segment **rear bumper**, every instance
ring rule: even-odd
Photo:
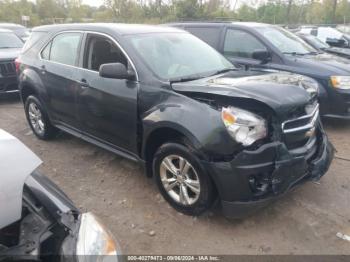
[[[298,154],[293,153],[288,150],[283,143],[278,142],[267,144],[254,151],[244,151],[237,155],[231,162],[211,163],[205,164],[217,186],[221,200],[223,212],[227,217],[240,218],[251,214],[272,202],[295,186],[310,180],[319,180],[327,171],[332,161],[334,154],[334,149],[324,132],[318,136],[317,152],[310,157],[309,154],[311,149],[298,150]]]
[[[5,93],[11,93],[18,92],[19,90],[17,77],[16,75],[14,76],[4,77],[0,77],[0,94]]]

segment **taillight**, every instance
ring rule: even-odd
[[[14,62],[15,62],[16,73],[18,74],[19,73],[20,65],[21,64],[18,58],[16,58]]]

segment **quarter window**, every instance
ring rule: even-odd
[[[78,56],[78,51],[82,36],[82,33],[64,33],[55,37],[45,48],[42,52],[42,58],[48,60],[68,65],[76,65],[77,60]]]
[[[226,34],[224,46],[224,54],[230,56],[240,57],[245,58],[252,58],[252,55],[254,51],[258,50],[262,50],[267,51],[266,47],[257,39],[252,35],[246,32],[239,30],[237,30],[229,29]]]
[[[50,42],[43,50],[41,54],[41,57],[46,60],[49,60],[50,58],[50,51],[52,42]]]

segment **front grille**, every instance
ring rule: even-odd
[[[319,118],[319,104],[315,103],[314,105],[308,107],[304,110],[308,113],[299,117],[286,121],[282,123],[282,129],[284,140],[286,144],[288,149],[293,149],[305,146],[307,144],[313,139],[315,138],[316,134],[316,128],[317,122]]]
[[[16,75],[16,67],[14,61],[8,61],[4,62],[0,62],[0,74],[4,76],[11,76]]]

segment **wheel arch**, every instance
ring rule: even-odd
[[[193,149],[194,153],[201,158],[205,157],[198,149],[200,148],[200,144],[193,134],[189,131],[175,123],[159,123],[151,130],[146,134],[143,140],[141,152],[141,157],[145,160],[146,166],[146,171],[147,176],[152,177],[152,165],[153,157],[158,148],[163,144],[167,142],[176,142],[187,146]]]

